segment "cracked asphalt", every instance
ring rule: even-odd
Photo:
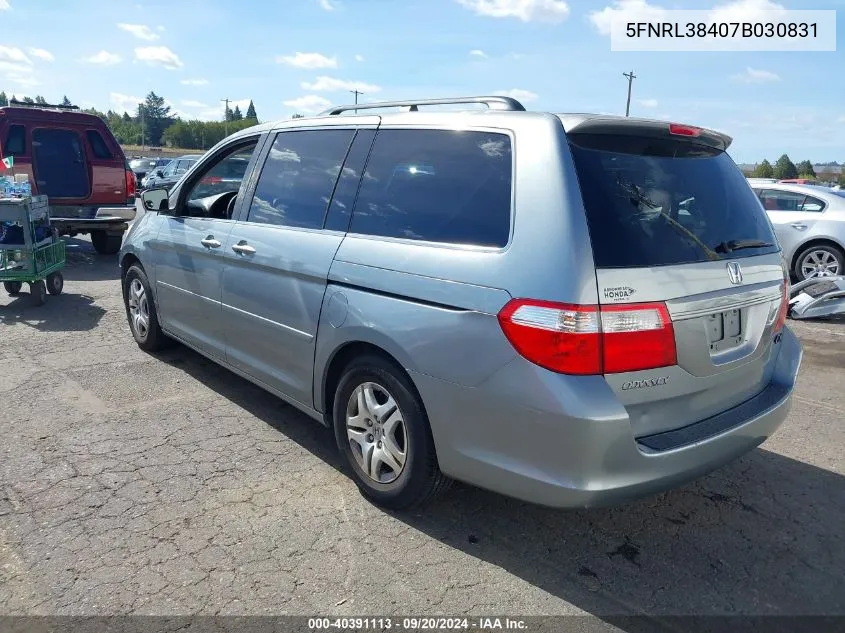
[[[115,258],[98,257],[85,240],[71,239],[64,295],[32,307],[28,295],[0,300],[0,615],[220,614],[421,615],[492,614],[650,614],[845,615],[845,432],[845,321],[792,323],[806,350],[792,414],[776,436],[740,460],[684,488],[623,507],[584,511],[561,511],[532,506],[459,484],[425,512],[390,514],[367,503],[344,472],[330,432],[248,382],[180,346],[157,358],[139,351],[131,337],[122,306]]]

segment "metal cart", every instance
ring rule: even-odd
[[[22,198],[0,198],[0,279],[9,295],[16,296],[21,290],[23,283],[29,283],[31,296],[36,305],[44,305],[47,293],[58,296],[62,291],[64,279],[61,270],[65,265],[65,244],[51,227],[47,195]]]
[[[794,319],[806,319],[839,315],[845,315],[845,276],[829,276],[827,277],[811,278],[795,284],[791,287],[789,309],[789,316]]]

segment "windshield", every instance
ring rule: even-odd
[[[726,153],[684,141],[668,139],[575,134],[570,136],[572,150],[588,221],[596,266],[602,268],[645,267],[721,260],[778,252],[778,247],[771,226],[758,200],[740,171]]]

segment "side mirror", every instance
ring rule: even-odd
[[[141,198],[143,202],[144,209],[150,211],[157,211],[166,210],[168,207],[169,194],[167,190],[163,188],[145,190],[141,195]]]

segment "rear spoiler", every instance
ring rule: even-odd
[[[559,115],[567,134],[613,135],[661,138],[678,140],[685,139],[692,143],[702,145],[725,152],[731,144],[733,139],[725,134],[701,127],[656,120],[633,118],[606,115]]]

